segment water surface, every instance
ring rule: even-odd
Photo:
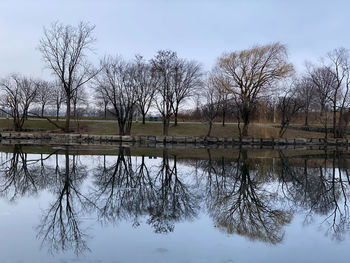
[[[91,150],[62,147],[36,147],[13,145],[1,148],[0,161],[0,262],[214,262],[347,262],[350,224],[348,201],[350,196],[349,153],[345,152],[310,151],[218,150],[182,150],[117,148]]]

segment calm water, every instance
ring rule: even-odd
[[[350,196],[350,170],[349,153],[339,152],[284,151],[182,150],[112,149],[101,151],[85,151],[69,148],[28,147],[16,145],[4,148],[0,155],[0,262],[202,262],[348,262],[348,251],[350,243],[350,218],[348,205]]]

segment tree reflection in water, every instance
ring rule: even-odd
[[[22,145],[14,145],[12,152],[7,160],[0,165],[0,195],[5,197],[12,201],[27,195],[28,196],[36,194],[41,190],[45,188],[47,184],[47,175],[52,174],[52,169],[44,164],[44,160],[48,159],[51,155],[44,158],[41,154],[40,158],[28,158],[28,154],[23,152]]]
[[[116,161],[109,165],[105,161],[94,169],[94,190],[90,195],[91,199],[96,204],[99,209],[99,218],[104,221],[111,222],[116,222],[121,219],[132,220],[134,225],[139,225],[139,217],[144,215],[150,201],[154,199],[152,189],[152,181],[149,175],[148,169],[144,162],[144,157],[142,157],[142,164],[134,171],[128,149],[120,148]]]
[[[162,162],[154,179],[155,191],[155,199],[149,209],[148,208],[150,216],[147,222],[153,226],[156,232],[166,232],[173,231],[175,222],[187,219],[187,220],[195,218],[199,209],[200,193],[181,180],[178,173],[176,156],[173,156],[173,160],[172,165],[169,161],[168,153],[167,149],[164,149]]]
[[[95,191],[91,194],[92,198],[99,208],[99,218],[112,222],[116,222],[121,219],[132,220],[134,226],[140,225],[140,217],[148,216],[147,223],[153,226],[156,232],[166,232],[173,231],[174,227],[174,223],[181,220],[193,218],[196,214],[199,207],[197,203],[198,199],[197,195],[192,191],[190,191],[190,186],[180,180],[178,174],[176,156],[174,158],[172,164],[169,160],[167,150],[163,150],[163,158],[160,166],[151,171],[147,166],[145,162],[145,157],[141,155],[141,164],[132,165],[132,159],[128,151],[122,148],[119,151],[116,162],[111,165],[107,166],[105,162],[97,167],[94,173],[94,179]]]
[[[84,233],[85,229],[81,229],[81,219],[85,212],[87,206],[92,204],[88,198],[80,191],[80,187],[87,176],[87,171],[85,166],[80,163],[75,155],[69,156],[68,149],[66,149],[64,154],[65,164],[62,170],[57,162],[54,170],[56,174],[51,174],[51,184],[49,187],[54,194],[54,200],[50,205],[49,209],[45,212],[38,227],[38,237],[42,238],[42,243],[49,246],[50,251],[69,250],[74,250],[77,255],[88,249],[86,240],[88,236]]]
[[[331,236],[336,239],[340,240],[344,239],[344,235],[349,233],[350,227],[348,200],[350,196],[349,165],[347,156],[343,153],[334,151],[330,154],[325,152],[322,159],[313,159],[313,156],[304,156],[304,166],[291,163],[290,159],[280,152],[280,162],[277,171],[281,184],[281,188],[285,197],[292,201],[293,205],[306,213],[305,223],[312,223],[314,215],[322,215],[324,219],[323,224],[327,226],[327,230],[326,234]]]
[[[288,211],[278,207],[277,193],[267,185],[270,178],[268,174],[262,176],[257,171],[256,164],[247,159],[247,151],[241,151],[236,161],[232,162],[227,162],[223,159],[219,162],[213,162],[209,154],[209,159],[207,167],[206,165],[208,179],[207,188],[208,196],[207,203],[209,212],[217,227],[230,234],[236,233],[247,237],[253,240],[258,240],[274,244],[282,242],[284,234],[283,226],[290,222],[292,215]]]
[[[147,160],[144,155],[139,157],[131,156],[129,148],[119,148],[117,156],[103,157],[103,161],[86,165],[79,161],[79,156],[69,153],[68,148],[44,155],[27,155],[21,145],[15,145],[12,152],[0,166],[0,195],[8,200],[15,201],[22,197],[38,194],[43,190],[52,192],[53,200],[43,214],[37,229],[39,240],[52,251],[72,250],[79,254],[88,249],[87,243],[89,236],[83,220],[88,216],[96,215],[97,220],[106,224],[117,224],[122,220],[131,221],[134,226],[139,226],[143,220],[152,227],[156,233],[167,233],[173,231],[176,223],[196,218],[200,212],[207,212],[212,219],[215,226],[225,233],[242,235],[251,239],[276,244],[284,239],[284,226],[290,222],[294,213],[305,213],[305,223],[310,224],[314,218],[321,216],[327,228],[327,234],[341,241],[350,230],[348,201],[350,190],[348,154],[336,152],[326,152],[316,155],[287,157],[281,150],[277,161],[267,158],[259,159],[249,158],[246,150],[239,151],[236,158],[212,158],[211,150],[207,150],[208,158],[204,160],[183,160],[163,149],[161,161]]]

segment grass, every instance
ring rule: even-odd
[[[190,136],[203,137],[207,135],[208,125],[203,123],[181,123],[176,126],[170,124],[169,132],[169,136]],[[118,127],[116,123],[107,122],[103,123],[96,123],[98,122],[85,122],[80,124],[80,132],[103,135],[118,135]],[[261,138],[277,138],[279,133],[279,129],[271,126],[251,124],[249,127],[248,137]],[[134,135],[162,135],[162,124],[158,122],[159,123],[148,123],[144,124],[138,123],[133,123],[131,134]],[[239,138],[239,131],[236,124],[226,124],[224,128],[221,124],[214,124],[212,131],[211,136],[216,137],[230,137]],[[320,138],[325,137],[323,133],[289,129],[286,133],[284,137],[295,138],[299,137],[308,138]]]
[[[103,135],[118,135],[118,126],[116,122],[112,121],[99,121],[91,120],[79,121],[71,120],[71,126],[76,132]],[[203,137],[207,135],[208,128],[208,124],[197,122],[199,123],[179,123],[178,126],[170,125],[169,136],[192,136]],[[249,125],[248,133],[248,137],[261,138],[274,138],[278,137],[279,129],[268,124],[255,124],[253,123]],[[162,135],[162,122],[147,122],[146,124],[138,123],[133,123],[131,134],[134,135]],[[238,138],[239,134],[237,124],[226,124],[224,128],[221,124],[214,124],[211,136],[218,137],[231,137]],[[57,128],[46,120],[34,120],[28,119],[24,125],[24,129],[31,131],[53,131],[58,132]],[[297,138],[301,137],[306,138],[319,138],[324,137],[324,133],[300,130],[292,129],[288,129],[283,137],[288,138]],[[0,119],[0,129],[7,130],[12,129],[12,119]],[[65,123],[61,122],[59,123],[62,125]]]

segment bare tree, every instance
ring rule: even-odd
[[[175,126],[177,125],[178,119],[178,113],[180,105],[187,99],[195,94],[196,89],[202,86],[202,82],[201,78],[202,76],[201,67],[199,63],[195,61],[187,61],[183,59],[178,59],[175,63],[173,80],[174,92],[175,97],[174,100],[173,107]]]
[[[82,89],[78,89],[74,91],[74,94],[73,94],[71,103],[73,104],[73,117],[76,118],[78,117],[77,109],[78,105],[85,104],[83,105],[87,105],[88,101],[86,91]]]
[[[333,109],[333,130],[334,138],[339,137],[343,137],[345,132],[345,128],[343,124],[343,117],[345,108],[349,105],[349,97],[350,75],[350,63],[348,50],[344,48],[338,48],[328,53],[328,58],[330,62],[330,66],[334,75],[336,85],[334,87],[333,95],[330,99],[332,103]],[[339,120],[337,124],[337,111],[339,111]]]
[[[227,90],[232,94],[239,97],[242,106],[239,108],[241,109],[240,114],[244,124],[242,133],[243,137],[248,135],[248,125],[251,118],[252,110],[256,105],[258,99],[268,93],[275,82],[289,76],[293,71],[293,66],[287,60],[287,47],[279,43],[275,43],[267,45],[261,46],[256,46],[250,49],[225,54],[219,58],[217,65],[222,74],[230,79],[230,85]]]
[[[202,107],[202,111],[203,115],[208,122],[209,126],[207,136],[211,136],[212,127],[215,119],[218,115],[220,110],[221,102],[223,97],[222,92],[218,89],[217,88],[214,83],[215,83],[212,77],[209,77],[207,81],[206,82],[205,99],[205,103]]]
[[[152,66],[145,62],[142,56],[137,55],[133,67],[134,65],[135,75],[134,73],[136,92],[136,99],[137,107],[142,116],[142,123],[145,124],[145,119],[148,112],[152,104],[155,95],[157,83],[157,79],[152,72]]]
[[[103,114],[105,120],[107,117],[107,113],[109,102],[108,98],[105,95],[104,91],[103,86],[99,86],[98,83],[97,84],[94,91],[95,91],[94,96],[95,103],[96,103],[98,107],[102,106],[103,108]]]
[[[136,91],[133,74],[134,74],[134,68],[119,58],[117,57],[108,57],[101,61],[102,70],[97,78],[98,87],[102,92],[104,97],[107,98],[112,107],[111,113],[116,116],[118,123],[120,135],[130,134],[132,119],[136,102]]]
[[[41,117],[45,116],[44,115],[45,107],[46,106],[52,101],[54,91],[53,93],[53,90],[54,86],[50,82],[42,80],[38,82],[38,87],[36,99],[36,102],[40,104],[41,112]]]
[[[71,101],[75,91],[92,79],[97,73],[87,61],[86,59],[87,51],[91,51],[95,39],[93,36],[93,31],[95,27],[87,23],[81,22],[76,27],[69,25],[64,25],[57,22],[52,24],[50,28],[44,28],[44,35],[40,41],[39,49],[42,53],[43,59],[46,63],[48,67],[59,80],[65,92],[66,102],[66,121],[64,129],[66,133],[70,131]]]
[[[56,121],[58,121],[60,112],[60,107],[61,109],[62,104],[65,100],[65,92],[62,87],[60,83],[56,81],[54,91],[52,94],[52,104],[55,106],[56,110]]]
[[[295,87],[296,94],[297,96],[301,101],[302,108],[305,114],[305,118],[304,125],[307,126],[309,125],[309,112],[311,108],[312,104],[315,100],[316,95],[315,92],[315,86],[311,78],[307,76],[303,76],[296,82]]]
[[[315,86],[316,96],[316,103],[319,104],[320,114],[320,119],[324,126],[326,139],[328,135],[328,109],[331,105],[332,99],[330,98],[334,98],[334,88],[336,84],[335,76],[330,67],[323,66],[321,67],[315,67],[308,69],[308,73],[311,79]]]
[[[228,91],[230,87],[230,82],[231,84],[230,78],[222,74],[218,68],[219,67],[215,67],[212,71],[211,77],[211,81],[217,90],[219,91],[222,96],[220,103],[220,109],[222,120],[222,125],[224,128],[225,124],[225,120],[228,109],[229,109],[228,104],[233,101],[230,97],[230,93]],[[233,105],[234,107],[238,105]],[[238,119],[240,119],[239,117],[238,115]]]
[[[174,73],[174,69],[178,60],[176,52],[168,50],[160,50],[155,57],[151,60],[152,70],[158,79],[157,84],[157,94],[156,105],[163,119],[163,135],[168,135],[170,119],[174,113],[175,96],[175,92],[173,84]]]
[[[301,108],[302,110],[303,105],[302,100],[296,96],[296,85],[293,83],[291,88],[290,88],[285,92],[283,96],[279,97],[277,103],[277,107],[276,107],[281,119],[280,131],[279,132],[279,137],[282,137],[288,128],[290,123],[290,122],[297,112],[299,112]]]
[[[37,93],[38,88],[38,84],[33,80],[23,76],[14,74],[9,77],[1,81],[0,85],[1,89],[2,97],[4,99],[2,103],[5,107],[1,108],[1,110],[13,118],[13,122],[15,131],[22,131],[24,123],[28,116],[28,112],[29,108],[35,100]]]

